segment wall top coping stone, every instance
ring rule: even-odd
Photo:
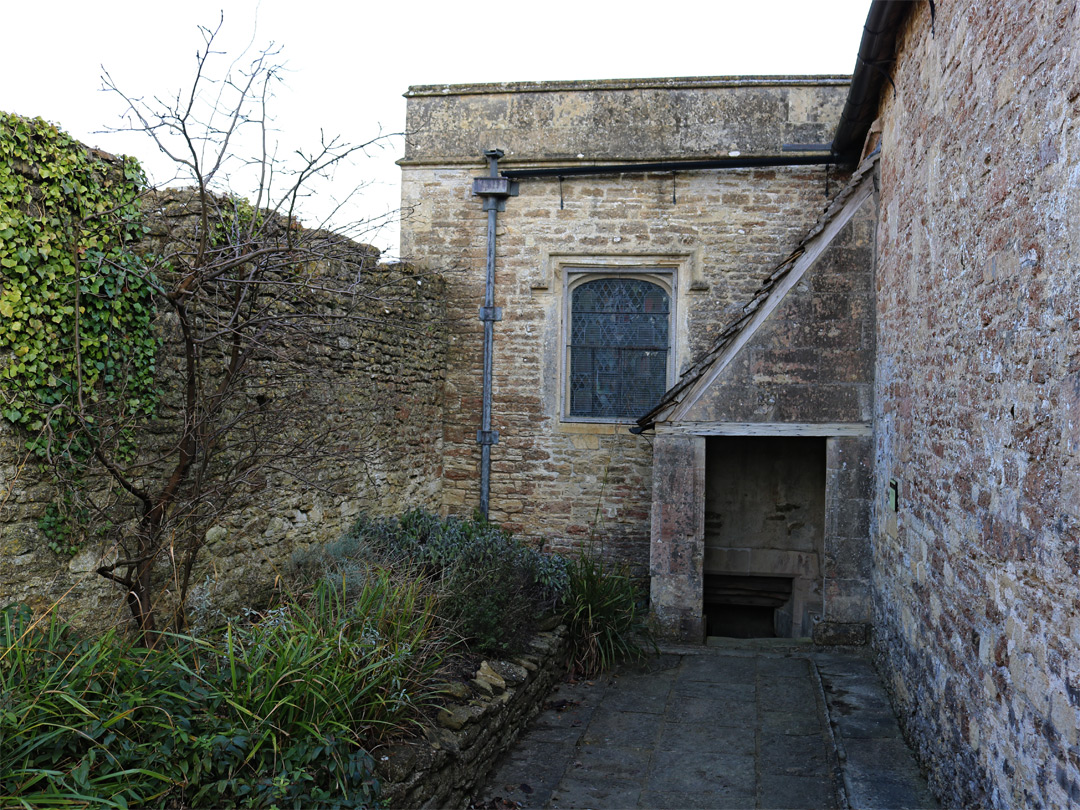
[[[629,91],[645,89],[689,89],[712,88],[848,86],[852,77],[848,75],[781,75],[777,76],[735,76],[589,80],[500,82],[452,85],[448,84],[410,86],[404,97],[409,98],[432,96],[442,97],[457,95],[563,92],[572,91]]]

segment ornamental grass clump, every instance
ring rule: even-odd
[[[354,736],[358,739],[381,739],[396,734],[401,729],[417,722],[430,680],[440,663],[442,646],[433,634],[434,598],[419,581],[403,578],[385,570],[372,570],[362,584],[350,592],[345,582],[320,581],[307,599],[270,611],[257,623],[229,625],[219,649],[225,654],[217,660],[216,677],[224,680],[223,687],[252,714],[285,728],[320,728],[323,733]]]
[[[569,564],[567,592],[563,608],[569,629],[572,647],[571,667],[580,677],[594,677],[621,660],[639,658],[657,649],[647,622],[647,614],[641,595],[626,566],[608,563],[598,556],[582,553]]]
[[[215,636],[206,638],[161,634],[151,649],[111,631],[94,639],[79,639],[62,621],[35,622],[26,608],[10,607],[0,611],[0,806],[44,807],[213,806],[276,807],[371,807],[379,800],[370,747],[418,723],[445,645],[434,632],[433,600],[420,582],[373,570],[363,584],[350,592],[329,582],[319,583],[305,599],[287,601],[253,621],[231,621]]]

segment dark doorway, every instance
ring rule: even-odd
[[[822,589],[820,575],[825,526],[826,440],[822,437],[788,436],[724,436],[707,438],[703,603],[708,635],[744,637],[807,637],[821,609]]]
[[[704,591],[703,598],[707,635],[740,638],[776,637],[776,610],[790,603],[792,591],[792,579],[788,577],[772,577],[706,574],[704,578]]]

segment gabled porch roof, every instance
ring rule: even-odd
[[[643,432],[662,422],[678,422],[722,373],[819,257],[875,190],[874,173],[879,153],[875,151],[861,163],[845,186],[830,203],[823,214],[796,247],[763,281],[751,300],[744,306],[740,316],[723,329],[713,346],[696,360],[682,375],[677,383],[665,393],[655,407],[637,420],[638,427],[633,432]]]

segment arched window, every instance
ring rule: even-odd
[[[584,275],[569,286],[569,321],[567,355],[567,416],[607,419],[634,418],[647,412],[659,399],[668,387],[668,366],[671,343],[671,296],[669,290],[652,279],[629,276]]]

